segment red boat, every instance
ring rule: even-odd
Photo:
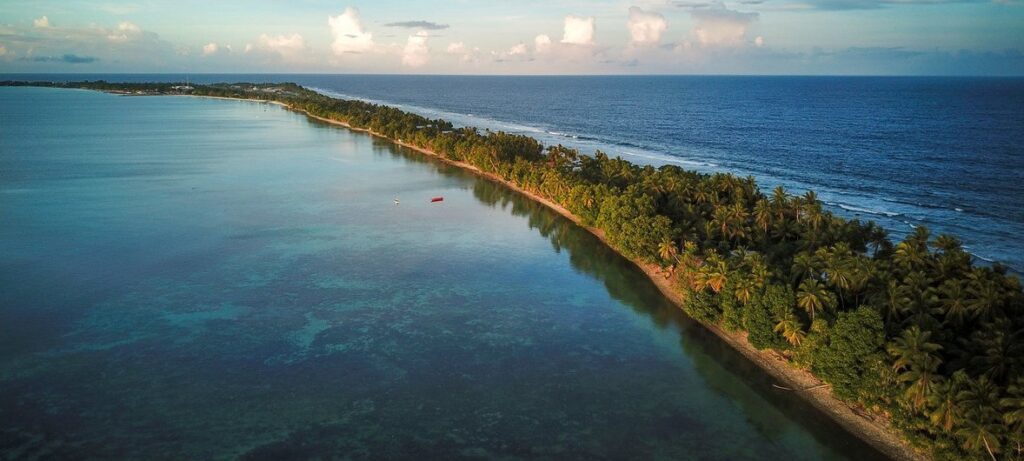
[[[432,204],[434,202],[440,202],[444,200],[444,198],[442,197],[435,197],[431,199]]]

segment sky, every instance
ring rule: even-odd
[[[267,0],[143,0],[122,2],[97,0],[0,0],[0,73],[397,73],[420,74],[764,74],[803,75],[1024,75],[1024,0],[516,0],[379,1]]]

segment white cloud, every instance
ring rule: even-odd
[[[463,42],[454,42],[450,43],[446,49],[447,54],[462,54],[466,52],[466,48]]]
[[[479,48],[475,47],[471,49],[462,42],[454,42],[447,45],[446,52],[451,55],[459,56],[462,63],[475,63],[478,61],[478,57],[480,50]]]
[[[125,21],[119,23],[118,30],[127,33],[140,33],[141,31],[140,27],[132,23]]]
[[[694,9],[690,14],[696,23],[693,32],[697,42],[703,46],[739,46],[746,43],[746,33],[751,23],[757,20],[759,14],[741,12],[727,9],[722,2],[714,3],[710,8]]]
[[[7,53],[8,52],[5,46],[1,44],[0,45],[0,56],[5,56]]]
[[[39,28],[47,28],[52,27],[47,16],[43,16],[33,20],[34,27]]]
[[[306,50],[306,44],[303,37],[299,33],[294,33],[290,35],[280,35],[272,36],[264,33],[260,35],[257,46],[253,47],[247,46],[247,51],[251,51],[254,49],[276,53],[286,58],[298,55]]]
[[[657,45],[660,41],[662,34],[667,30],[667,22],[664,17],[660,14],[652,12],[646,12],[638,7],[631,7],[629,10],[629,17],[627,24],[631,37],[631,44],[636,45]]]
[[[410,35],[404,48],[402,54],[402,64],[409,67],[420,67],[426,64],[429,59],[429,49],[427,45],[427,41],[429,37],[428,33],[424,31],[420,31],[415,35]]]
[[[755,46],[760,47],[762,47],[764,44],[764,40],[762,36],[757,36],[754,40],[754,42]]]
[[[112,31],[107,35],[107,39],[113,42],[126,42],[141,35],[142,31],[140,27],[130,22],[121,22],[116,29]]]
[[[523,62],[534,61],[527,44],[523,42],[520,42],[507,49],[500,51],[491,51],[490,54],[492,58],[495,62]]]
[[[371,51],[374,47],[372,33],[366,32],[361,20],[358,9],[347,7],[343,13],[337,16],[329,16],[328,22],[333,40],[331,47],[336,56],[351,53],[361,53]]]
[[[513,46],[508,50],[508,56],[521,56],[526,55],[528,51],[527,47],[525,43],[520,43]]]
[[[551,47],[552,42],[549,36],[544,34],[542,34],[535,37],[534,41],[535,51],[538,53],[545,53],[549,51]]]
[[[567,15],[564,21],[564,33],[561,42],[566,44],[585,45],[592,45],[595,31],[595,17],[584,18],[573,15]]]
[[[214,54],[218,52],[219,48],[218,44],[212,42],[203,46],[202,53],[204,56],[208,56]]]

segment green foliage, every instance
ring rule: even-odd
[[[884,342],[884,327],[881,317],[875,309],[862,307],[853,311],[840,313],[835,323],[828,332],[827,339],[814,355],[812,370],[826,382],[832,385],[833,392],[841,398],[850,399],[856,398],[861,389],[865,388],[865,382],[878,377],[868,373],[875,369],[874,362],[881,361]]]
[[[686,301],[683,305],[683,310],[691,317],[699,321],[710,324],[714,324],[718,322],[721,316],[721,311],[717,303],[717,298],[711,294],[704,291],[690,291],[686,297]]]
[[[776,319],[792,308],[795,302],[792,290],[787,287],[779,285],[769,285],[764,292],[753,297],[751,303],[746,306],[743,325],[748,333],[748,339],[752,345],[759,349],[766,349],[771,348],[781,350],[786,349],[790,346],[783,337],[775,331]]]

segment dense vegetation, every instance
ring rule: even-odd
[[[461,127],[368,102],[332,99],[293,84],[265,85],[244,84],[200,86],[188,90],[172,89],[174,85],[85,83],[56,85],[133,92],[176,93],[275,100],[319,117],[341,121],[475,166],[565,207],[588,225],[603,230],[611,244],[630,258],[662,266],[687,298],[684,308],[693,318],[734,331],[745,331],[752,346],[775,350],[828,383],[837,397],[886,416],[916,445],[930,450],[936,459],[1024,459],[1024,314],[1024,297],[1019,280],[1000,266],[976,267],[953,235],[933,236],[922,226],[901,242],[893,243],[876,223],[844,219],[824,210],[813,192],[793,196],[780,187],[765,194],[752,179],[726,174],[705,175],[674,166],[644,167],[597,152],[591,157],[561,146],[545,148],[531,137]]]

